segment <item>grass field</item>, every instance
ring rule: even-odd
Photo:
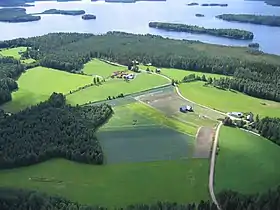
[[[16,59],[20,59],[21,55],[20,56],[19,52],[25,52],[27,48],[28,47],[18,47],[16,48],[4,49],[0,51],[0,54],[4,56],[11,56],[15,58]]]
[[[180,81],[186,76],[190,74],[196,74],[198,76],[202,76],[203,74],[207,77],[218,78],[225,77],[227,76],[216,74],[204,73],[200,72],[184,70],[172,68],[160,68],[161,70],[161,74],[166,76],[172,79],[178,80]],[[147,66],[141,65],[138,67],[143,70],[146,70],[147,68]],[[152,66],[150,66],[149,69],[155,71],[156,67]]]
[[[118,66],[111,65],[102,61],[101,61],[97,59],[93,59],[93,60],[89,62],[84,65],[83,72],[90,75],[98,75],[103,77],[106,78],[110,76],[111,76],[112,73],[116,71],[127,70],[127,68]]]
[[[226,189],[234,190],[243,193],[253,193],[266,191],[270,188],[274,187],[280,184],[280,170],[279,166],[280,152],[280,147],[265,139],[238,129],[226,127],[222,127],[219,138],[220,151],[217,160],[215,168],[215,188],[216,192]]]
[[[79,87],[83,86],[92,82],[92,77],[90,76],[79,75],[51,69],[42,67],[35,67],[37,68],[30,69],[21,76],[18,81],[19,90],[12,93],[12,101],[7,103],[2,106],[7,111],[13,112],[24,108],[30,105],[33,105],[41,101],[45,100],[50,96],[52,92],[56,92],[67,93],[71,90],[77,89]]]
[[[20,188],[36,189],[45,192],[62,196],[72,200],[87,204],[109,206],[109,207],[118,206],[124,206],[128,204],[139,203],[151,203],[159,201],[169,201],[181,203],[194,202],[209,199],[207,188],[208,174],[208,160],[193,159],[173,161],[163,161],[143,163],[125,164],[114,164],[102,166],[96,166],[76,163],[59,159],[55,159],[41,164],[12,170],[0,170],[0,186],[6,186]],[[56,181],[62,181],[62,183],[52,182],[38,182],[29,180],[30,177],[41,177],[55,180]]]
[[[190,83],[180,84],[179,88],[183,96],[197,103],[225,112],[231,112],[235,111],[239,112],[252,112],[261,116],[280,117],[280,103],[275,102],[251,97],[241,93],[222,90],[210,86],[208,87],[203,86],[204,82],[192,82]],[[267,105],[263,105],[264,102]]]
[[[128,82],[121,79],[116,79],[110,80],[101,85],[97,86],[90,87],[70,95],[67,98],[68,102],[75,105],[78,104],[84,104],[90,101],[92,102],[100,100],[105,100],[109,96],[116,96],[120,94],[120,93],[127,94],[133,93],[149,89],[151,88],[170,83],[165,78],[150,74],[142,73],[138,75],[137,74],[136,78]]]

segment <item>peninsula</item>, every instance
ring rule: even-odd
[[[210,29],[194,25],[178,24],[173,23],[157,22],[150,22],[148,27],[154,28],[161,29],[169,31],[186,32],[190,33],[205,34],[221,37],[232,38],[230,39],[247,40],[252,40],[254,36],[252,32],[247,31],[238,29]]]
[[[262,15],[244,14],[224,14],[220,15],[217,15],[216,18],[221,19],[227,21],[246,23],[256,24],[261,25],[276,26],[280,26],[280,16],[274,16]]]
[[[47,10],[41,13],[37,13],[40,14],[54,14],[69,15],[73,15],[73,16],[77,15],[81,15],[85,14],[85,11],[83,10],[60,10],[54,9],[51,9]]]

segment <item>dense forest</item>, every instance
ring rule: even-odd
[[[41,210],[45,209],[60,210],[107,210],[107,208],[96,206],[88,206],[73,202],[63,198],[51,196],[33,191],[16,189],[0,188],[0,210]],[[222,192],[217,195],[222,210],[280,210],[280,186],[274,190],[260,195],[244,195],[231,191],[226,191]],[[125,207],[119,208],[119,210],[189,210],[217,210],[217,207],[212,202],[206,201],[201,201],[197,204],[193,203],[189,204],[182,204],[163,202],[159,202],[152,204],[136,204]]]
[[[17,82],[16,84],[15,80],[24,70],[24,66],[19,63],[19,61],[9,57],[0,57],[0,105],[12,99],[11,92],[17,89],[18,87]]]
[[[37,21],[41,19],[41,17],[39,16],[35,16],[28,14],[26,14],[26,9],[24,8],[0,8],[0,22],[11,22],[15,23],[20,22],[24,22]]]
[[[210,29],[193,25],[179,24],[172,23],[158,22],[149,22],[149,27],[166,30],[171,31],[185,32],[192,33],[207,34],[222,37],[245,40],[252,40],[254,36],[252,32],[247,31],[238,29]]]
[[[109,105],[105,104],[95,106],[79,107],[72,107],[66,104],[65,97],[61,94],[53,93],[50,98],[46,101],[17,113],[0,119],[0,168],[3,169],[29,165],[44,161],[51,158],[60,157],[79,162],[94,164],[103,164],[103,153],[94,133],[96,129],[107,121],[111,116],[113,111]]]
[[[70,33],[55,33],[42,36],[24,39],[22,38],[0,42],[0,48],[24,46],[30,47],[22,56],[28,58],[32,58],[39,61],[39,64],[43,66],[70,72],[76,72],[83,68],[83,65],[94,57],[116,62],[125,65],[129,65],[133,59],[145,64],[151,63],[155,66],[162,67],[183,69],[210,73],[214,73],[226,75],[233,75],[234,79],[230,83],[239,82],[244,83],[245,88],[241,85],[232,85],[232,88],[256,97],[269,99],[278,100],[279,96],[280,66],[280,57],[271,55],[253,55],[247,52],[245,48],[226,47],[201,43],[196,41],[178,40],[174,40],[153,35],[137,35],[119,32],[108,32],[107,34],[101,35]],[[217,80],[217,85],[224,84],[224,81],[219,83]]]
[[[280,16],[273,16],[263,15],[245,14],[223,14],[221,15],[217,15],[216,18],[217,18],[228,21],[233,21],[245,23],[249,23],[263,25],[276,26],[280,26]]]
[[[263,137],[267,138],[273,142],[279,145],[280,145],[280,118],[272,118],[266,117],[259,120],[260,119],[257,119],[256,126],[256,128]]]

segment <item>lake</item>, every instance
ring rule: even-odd
[[[40,21],[24,23],[6,23],[0,22],[0,40],[13,39],[11,38],[38,36],[52,32],[84,32],[98,34],[110,31],[121,31],[144,34],[149,33],[177,39],[181,39],[198,40],[203,42],[236,46],[246,46],[252,42],[256,42],[260,44],[260,48],[265,52],[275,54],[280,54],[280,27],[275,27],[238,23],[232,23],[217,19],[214,16],[225,13],[241,13],[271,15],[280,15],[280,7],[275,7],[267,5],[263,2],[255,1],[231,0],[200,0],[196,1],[188,0],[168,0],[165,2],[148,2],[126,3],[105,3],[104,1],[92,2],[87,1],[77,2],[65,2],[61,3],[49,1],[41,2],[36,2],[34,7],[26,7],[28,13],[35,13],[42,12],[47,9],[80,10],[84,10],[88,13],[98,16],[96,20],[84,20],[79,16],[49,15],[41,15],[42,19]],[[157,21],[189,24],[201,26],[209,28],[237,28],[252,31],[255,36],[253,41],[235,40],[211,36],[177,32],[169,32],[147,27],[150,21]],[[189,2],[206,3],[227,3],[229,7],[216,7],[186,6]],[[195,13],[200,13],[205,15],[205,17],[196,17]]]

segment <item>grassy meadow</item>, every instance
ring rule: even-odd
[[[69,93],[69,91],[76,89],[92,82],[92,77],[83,75],[73,74],[62,71],[41,67],[35,67],[37,68],[30,69],[21,75],[17,82],[18,82],[19,88],[18,90],[12,93],[12,101],[7,103],[2,106],[4,110],[13,112],[25,108],[30,105],[33,105],[45,100],[54,92]]]
[[[110,77],[113,72],[118,71],[126,70],[128,69],[124,67],[111,65],[107,63],[97,59],[94,59],[84,65],[83,71],[85,74],[92,75],[97,75],[101,76],[105,78]]]
[[[207,188],[208,178],[208,160],[193,159],[172,161],[162,161],[141,163],[125,164],[115,164],[100,166],[81,164],[61,159],[54,159],[37,165],[10,170],[0,170],[0,186],[20,188],[34,189],[51,194],[60,195],[72,200],[87,204],[109,206],[109,207],[120,206],[136,203],[151,203],[159,201],[169,201],[181,203],[194,202],[209,199]],[[41,182],[28,180],[33,177],[40,177],[54,180],[52,182]]]
[[[13,48],[5,49],[1,50],[0,53],[3,56],[10,56],[15,58],[16,59],[20,59],[21,55],[20,56],[19,52],[25,52],[27,48],[28,47],[16,47],[18,48]]]
[[[166,76],[172,79],[178,80],[180,81],[186,76],[190,74],[196,74],[198,76],[202,76],[203,74],[207,77],[218,78],[225,77],[227,76],[216,74],[205,73],[199,72],[186,70],[171,68],[160,68],[161,70],[161,74]],[[139,68],[143,70],[146,70],[147,68],[148,67],[144,65],[140,65]],[[157,68],[153,66],[149,66],[149,69],[155,71],[156,69]]]
[[[92,102],[100,100],[105,100],[109,96],[116,96],[121,93],[126,94],[135,93],[141,91],[147,90],[151,88],[169,83],[168,79],[151,74],[142,73],[137,75],[136,74],[136,78],[128,82],[127,82],[122,79],[113,79],[109,80],[101,85],[97,86],[93,86],[77,92],[72,94],[67,97],[68,102],[75,105],[78,104],[84,104],[90,101]]]
[[[215,191],[218,192],[225,189],[229,189],[243,193],[252,193],[263,192],[280,184],[280,170],[278,161],[280,157],[280,147],[268,140],[249,133],[236,128],[222,127],[220,132],[219,141],[220,151],[217,158],[215,169]]]
[[[275,102],[256,98],[237,92],[233,92],[226,90],[222,90],[209,86],[203,86],[204,82],[193,82],[189,83],[180,84],[179,88],[183,96],[197,103],[225,112],[231,112],[235,111],[239,112],[253,112],[254,114],[258,114],[263,117],[265,116],[276,117],[280,117],[280,103]]]

